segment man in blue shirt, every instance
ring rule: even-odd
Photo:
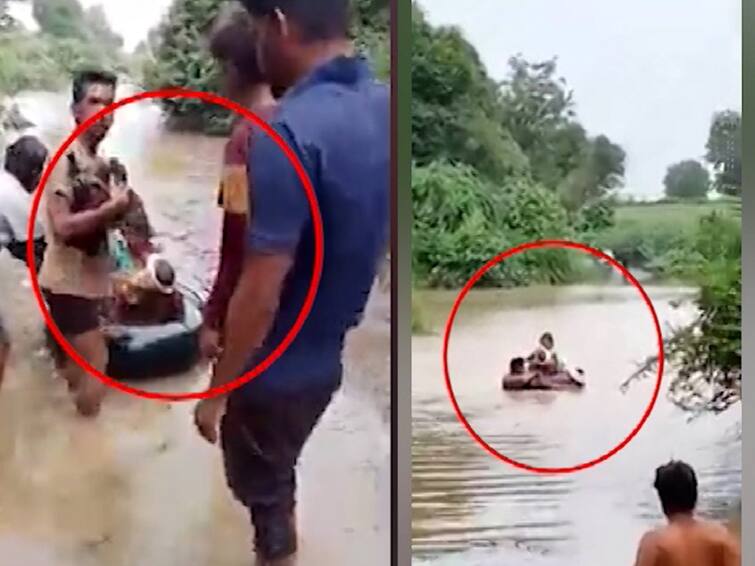
[[[350,8],[348,0],[242,0],[254,19],[261,67],[276,91],[285,93],[271,125],[298,156],[314,187],[323,222],[324,262],[319,289],[309,316],[291,347],[267,370],[229,396],[200,401],[195,412],[196,423],[203,437],[215,443],[222,416],[221,438],[228,481],[235,496],[250,509],[258,554],[265,560],[276,560],[295,553],[295,466],[301,449],[341,383],[343,346],[346,332],[359,322],[388,240],[390,167],[390,109],[388,89],[376,81],[365,62],[354,55],[348,36]],[[244,270],[227,312],[224,348],[214,370],[211,386],[226,384],[255,366],[278,346],[298,316],[310,283],[315,253],[313,224],[304,188],[288,158],[268,135],[255,136],[249,156],[251,219]]]

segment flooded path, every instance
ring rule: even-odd
[[[24,267],[1,253],[0,306],[15,347],[0,398],[0,555],[8,566],[244,566],[252,563],[250,527],[243,511],[226,488],[219,449],[201,441],[192,426],[193,403],[164,404],[111,392],[99,419],[92,422],[77,418],[63,384],[51,377],[51,362],[42,352],[42,320],[27,283]],[[389,563],[390,519],[390,444],[388,416],[390,336],[388,296],[377,293],[372,297],[364,323],[348,337],[344,385],[305,449],[300,466],[299,520],[301,547],[296,564],[305,566],[321,564],[383,566]],[[120,157],[129,169],[133,184],[143,198],[167,255],[175,260],[181,281],[200,293],[206,292],[215,263],[220,213],[214,207],[222,140],[163,132],[158,110],[144,103],[120,110],[105,152]],[[70,132],[64,95],[36,94],[20,98],[21,110],[38,125],[37,133],[54,149]],[[192,373],[143,385],[146,389],[168,391],[201,390],[208,384],[205,372],[199,368]]]
[[[696,467],[701,485],[700,510],[708,517],[727,519],[741,492],[741,445],[738,439],[740,406],[721,416],[704,416],[692,422],[661,395],[646,426],[623,451],[598,467],[572,475],[544,476],[522,472],[488,455],[471,438],[457,420],[447,396],[441,370],[441,335],[426,335],[413,338],[413,550],[416,564],[483,566],[597,566],[633,563],[636,545],[642,532],[663,520],[652,485],[654,468],[672,458],[685,459]],[[537,466],[570,466],[595,458],[617,445],[633,429],[651,398],[653,382],[638,382],[623,395],[618,387],[656,347],[649,314],[636,292],[626,286],[475,292],[467,296],[457,316],[449,347],[449,366],[457,402],[472,426],[489,444],[509,457]],[[585,368],[588,386],[584,393],[528,392],[503,393],[499,384],[510,357],[530,352],[544,330],[554,333],[558,352],[572,364]],[[690,307],[676,309],[670,304],[690,294],[683,290],[647,288],[663,326],[682,324],[693,315]],[[422,298],[436,328],[442,328],[454,297],[447,293],[431,293]]]

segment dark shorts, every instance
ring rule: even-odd
[[[102,308],[102,301],[97,299],[91,299],[69,295],[52,293],[43,289],[43,294],[47,303],[50,314],[61,333],[67,337],[74,337],[100,328],[100,316]]]
[[[261,399],[253,402],[236,395],[231,395],[221,428],[221,441],[228,484],[234,495],[241,503],[254,512],[255,509],[278,509],[285,512],[292,510],[295,504],[296,480],[295,468],[303,447],[320,418],[330,404],[334,391],[319,391],[303,394]]]

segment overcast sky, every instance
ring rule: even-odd
[[[102,5],[112,28],[124,38],[126,50],[132,50],[141,40],[146,39],[148,31],[160,22],[161,18],[167,11],[173,0],[79,0],[84,9],[96,5]],[[25,24],[29,25],[28,16],[30,12],[30,3],[12,5],[13,14],[21,15]]]
[[[686,158],[702,158],[712,112],[729,108],[741,110],[741,8],[739,0],[475,0],[466,4],[455,0],[419,0],[432,23],[458,25],[480,54],[492,77],[500,80],[506,76],[508,57],[520,53],[532,61],[558,56],[560,73],[575,92],[578,116],[592,134],[605,133],[627,151],[626,192],[641,196],[658,196],[662,191],[662,179],[669,164]]]
[[[80,0],[81,4],[86,8],[99,4],[103,6],[112,28],[124,38],[126,50],[131,50],[141,41],[146,38],[149,30],[157,25],[172,3],[172,0]]]

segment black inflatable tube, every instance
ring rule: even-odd
[[[134,381],[172,376],[188,371],[194,367],[199,360],[199,332],[202,324],[201,303],[198,298],[186,290],[182,290],[184,305],[184,318],[180,321],[159,325],[141,326],[113,325],[108,328],[108,340],[109,358],[106,375],[120,381]],[[60,347],[46,328],[53,354],[60,353]]]
[[[162,325],[150,326],[111,326],[110,330],[108,375],[119,380],[137,380],[164,377],[183,373],[195,366],[199,359],[199,333],[202,323],[202,317],[198,302],[194,301],[189,295],[184,294],[184,316],[183,320]]]

